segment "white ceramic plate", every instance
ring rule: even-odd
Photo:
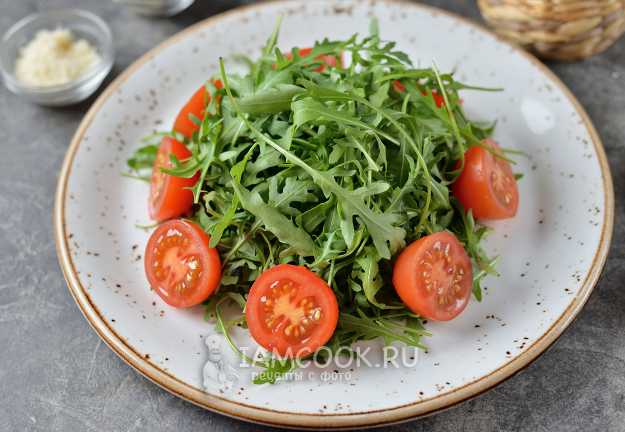
[[[352,427],[390,423],[430,413],[485,391],[530,363],[559,336],[585,303],[602,269],[612,232],[613,204],[612,184],[602,145],[586,114],[565,86],[537,60],[463,19],[416,4],[389,1],[369,2],[277,2],[256,5],[213,17],[182,32],[145,55],[117,79],[94,104],[74,137],[60,176],[55,213],[56,237],[60,261],[71,291],[85,316],[110,347],[140,372],[168,390],[199,405],[232,416],[270,424],[307,427]],[[520,158],[517,169],[526,175],[520,183],[521,208],[516,219],[495,224],[486,249],[501,256],[500,277],[487,280],[488,289],[482,303],[472,301],[466,311],[453,322],[427,326],[434,335],[426,341],[430,351],[413,367],[359,367],[345,380],[321,380],[321,375],[271,386],[255,386],[249,382],[249,371],[237,369],[226,387],[211,386],[211,378],[230,361],[227,349],[209,360],[204,338],[214,331],[202,318],[202,309],[178,310],[167,307],[148,287],[143,270],[142,254],[149,233],[134,226],[147,223],[147,185],[121,176],[127,158],[147,133],[168,127],[185,99],[209,76],[216,73],[217,58],[242,52],[252,55],[258,52],[280,14],[285,14],[279,45],[285,50],[293,46],[306,46],[318,38],[344,38],[356,32],[366,34],[371,16],[377,17],[383,38],[394,41],[417,63],[428,67],[434,60],[441,70],[457,69],[459,79],[476,85],[505,87],[502,93],[465,92],[465,106],[471,117],[499,120],[495,137],[506,146],[526,151],[532,158]],[[223,343],[218,336],[207,339],[214,348]]]

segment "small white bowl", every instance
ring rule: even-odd
[[[30,15],[17,22],[5,33],[0,43],[0,71],[6,87],[14,93],[34,103],[50,106],[58,106],[74,104],[87,98],[98,88],[112,67],[114,59],[114,51],[111,32],[107,24],[99,17],[89,12],[74,9],[54,10]],[[88,71],[76,79],[66,84],[36,87],[23,84],[15,77],[15,63],[19,55],[20,49],[33,39],[37,32],[45,29],[52,30],[59,27],[66,28],[72,31],[78,39],[85,39],[94,46],[100,57],[100,61]]]

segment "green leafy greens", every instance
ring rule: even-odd
[[[169,174],[188,178],[199,171],[202,178],[193,189],[196,204],[193,218],[211,237],[211,246],[218,247],[223,263],[222,285],[207,306],[216,315],[219,327],[226,335],[230,326],[223,320],[216,306],[233,298],[244,308],[244,298],[254,280],[266,269],[282,262],[304,265],[328,282],[338,298],[340,313],[338,327],[327,347],[336,350],[358,341],[382,337],[388,343],[395,341],[422,348],[421,337],[427,335],[421,319],[403,306],[391,285],[391,260],[407,244],[434,231],[451,230],[463,243],[475,266],[474,296],[481,300],[480,280],[487,274],[495,274],[494,261],[485,255],[479,244],[488,231],[461,209],[448,190],[457,175],[466,150],[490,135],[493,127],[468,120],[464,113],[458,91],[465,89],[485,90],[458,83],[451,74],[438,72],[437,68],[415,69],[406,54],[397,50],[394,43],[380,40],[374,25],[370,36],[363,38],[354,37],[341,41],[324,40],[315,44],[310,55],[303,59],[296,48],[286,57],[277,47],[278,28],[273,32],[258,61],[246,60],[251,69],[244,75],[230,74],[220,60],[222,89],[206,84],[213,96],[204,119],[194,119],[200,128],[187,143],[193,155],[185,161],[175,160]],[[128,165],[137,172],[148,166],[156,147],[149,145],[138,150]],[[270,382],[293,366],[268,360],[259,364],[274,374],[261,382]],[[350,57],[348,66],[321,67],[321,56]],[[436,96],[442,96],[444,103],[437,106]],[[402,82],[401,92],[395,82]]]

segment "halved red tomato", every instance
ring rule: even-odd
[[[316,72],[322,72],[325,68],[327,66],[332,68],[337,67],[337,63],[340,67],[342,64],[342,58],[331,55],[320,55],[314,59],[323,63],[316,68],[315,69]],[[306,57],[310,55],[313,49],[309,47],[307,48],[302,48],[298,49],[298,53],[300,57]],[[285,53],[285,57],[291,60],[293,56],[291,52]]]
[[[298,358],[305,357],[313,353],[330,339],[338,323],[338,305],[335,295],[330,287],[324,281],[311,271],[304,267],[286,264],[282,264],[273,267],[262,273],[252,286],[246,302],[246,321],[252,337],[260,345],[281,357]]]
[[[514,217],[518,209],[519,201],[519,195],[516,180],[509,163],[504,159],[496,155],[502,153],[497,144],[492,139],[488,139],[483,142],[487,148],[476,146],[469,149],[464,156],[464,169],[452,186],[453,193],[466,209],[471,209],[474,217],[484,219],[502,219]]]
[[[199,126],[191,119],[191,114],[197,119],[202,120],[204,116],[206,106],[208,105],[211,99],[211,95],[207,92],[206,88],[203,84],[191,97],[187,103],[182,108],[176,118],[174,123],[173,130],[178,132],[190,139],[195,131],[199,130]],[[220,80],[214,80],[213,83],[217,89],[223,88],[223,86]]]
[[[149,213],[151,218],[157,221],[161,221],[179,216],[189,211],[193,203],[193,193],[189,188],[193,187],[198,180],[199,174],[189,178],[183,178],[172,176],[161,171],[161,168],[171,168],[172,166],[170,155],[174,155],[179,160],[183,160],[190,157],[191,153],[184,144],[170,137],[164,137],[161,143],[155,159],[152,173],[149,200]]]
[[[435,90],[432,90],[432,96],[437,107],[438,108],[442,107],[445,104],[444,97]],[[394,80],[392,84],[393,88],[396,92],[401,93],[405,91],[406,87],[398,80]],[[422,95],[426,96],[427,94],[428,93],[421,91]]]
[[[219,285],[221,277],[221,264],[217,249],[208,247],[209,237],[199,226],[192,222],[180,219],[168,221],[160,225],[152,234],[146,246],[144,266],[147,278],[151,286],[162,299],[171,306],[182,308],[190,307],[201,303],[209,297]]]
[[[449,321],[461,313],[468,303],[472,289],[472,268],[470,259],[465,250],[456,237],[448,231],[442,231],[424,237],[411,243],[407,248],[403,250],[397,259],[393,271],[393,284],[397,293],[407,307],[415,313],[425,318],[438,321]]]

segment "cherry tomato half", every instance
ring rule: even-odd
[[[208,247],[209,237],[199,226],[192,222],[180,219],[168,221],[160,225],[152,234],[146,246],[144,266],[148,281],[156,293],[169,305],[180,308],[190,307],[201,303],[209,297],[219,285],[221,276],[221,264],[217,249]]]
[[[169,155],[175,155],[178,160],[183,160],[190,157],[191,153],[184,144],[170,137],[164,137],[161,143],[155,159],[152,173],[148,209],[151,218],[157,221],[161,221],[179,216],[189,211],[193,203],[193,193],[189,188],[193,187],[198,179],[199,173],[190,178],[184,178],[172,176],[161,171],[161,168],[170,168],[173,166]]]
[[[187,103],[182,108],[176,118],[174,123],[173,130],[178,132],[190,139],[195,131],[196,131],[200,128],[191,118],[191,114],[198,119],[202,120],[204,116],[206,106],[208,105],[211,99],[211,95],[207,92],[206,88],[203,84],[191,97]],[[223,86],[220,80],[214,80],[213,83],[217,89],[223,88]]]
[[[330,287],[324,281],[311,271],[304,267],[286,264],[282,264],[273,267],[262,273],[252,286],[246,302],[246,319],[251,335],[258,344],[282,357],[299,358],[312,354],[329,340],[333,334],[338,321],[338,305],[335,295]]]
[[[469,149],[464,155],[465,163],[462,173],[452,186],[453,193],[467,210],[471,209],[474,217],[482,219],[502,219],[515,217],[519,203],[519,195],[516,181],[509,163],[505,160],[496,156],[497,153],[501,154],[501,150],[493,140],[488,139],[483,142],[492,150],[476,146]]]
[[[435,90],[432,90],[432,96],[437,107],[438,108],[442,107],[445,104],[444,97]],[[401,93],[405,91],[406,87],[398,80],[394,80],[392,84],[393,88],[396,92]],[[426,97],[427,93],[422,91],[421,94]]]
[[[453,234],[444,231],[432,234],[415,241],[402,251],[396,261],[393,271],[393,284],[397,293],[407,307],[415,313],[425,318],[438,321],[449,321],[461,313],[468,303],[472,289],[472,268],[470,259],[463,247]]]
[[[342,64],[342,60],[340,57],[338,58],[332,55],[320,55],[314,59],[323,63],[313,70],[320,72],[324,71],[326,66],[333,68],[337,67],[337,63],[340,67]],[[308,56],[312,53],[312,48],[308,47],[309,48],[302,48],[298,49],[299,56],[303,58]],[[291,52],[285,54],[285,57],[291,60],[293,56]]]

